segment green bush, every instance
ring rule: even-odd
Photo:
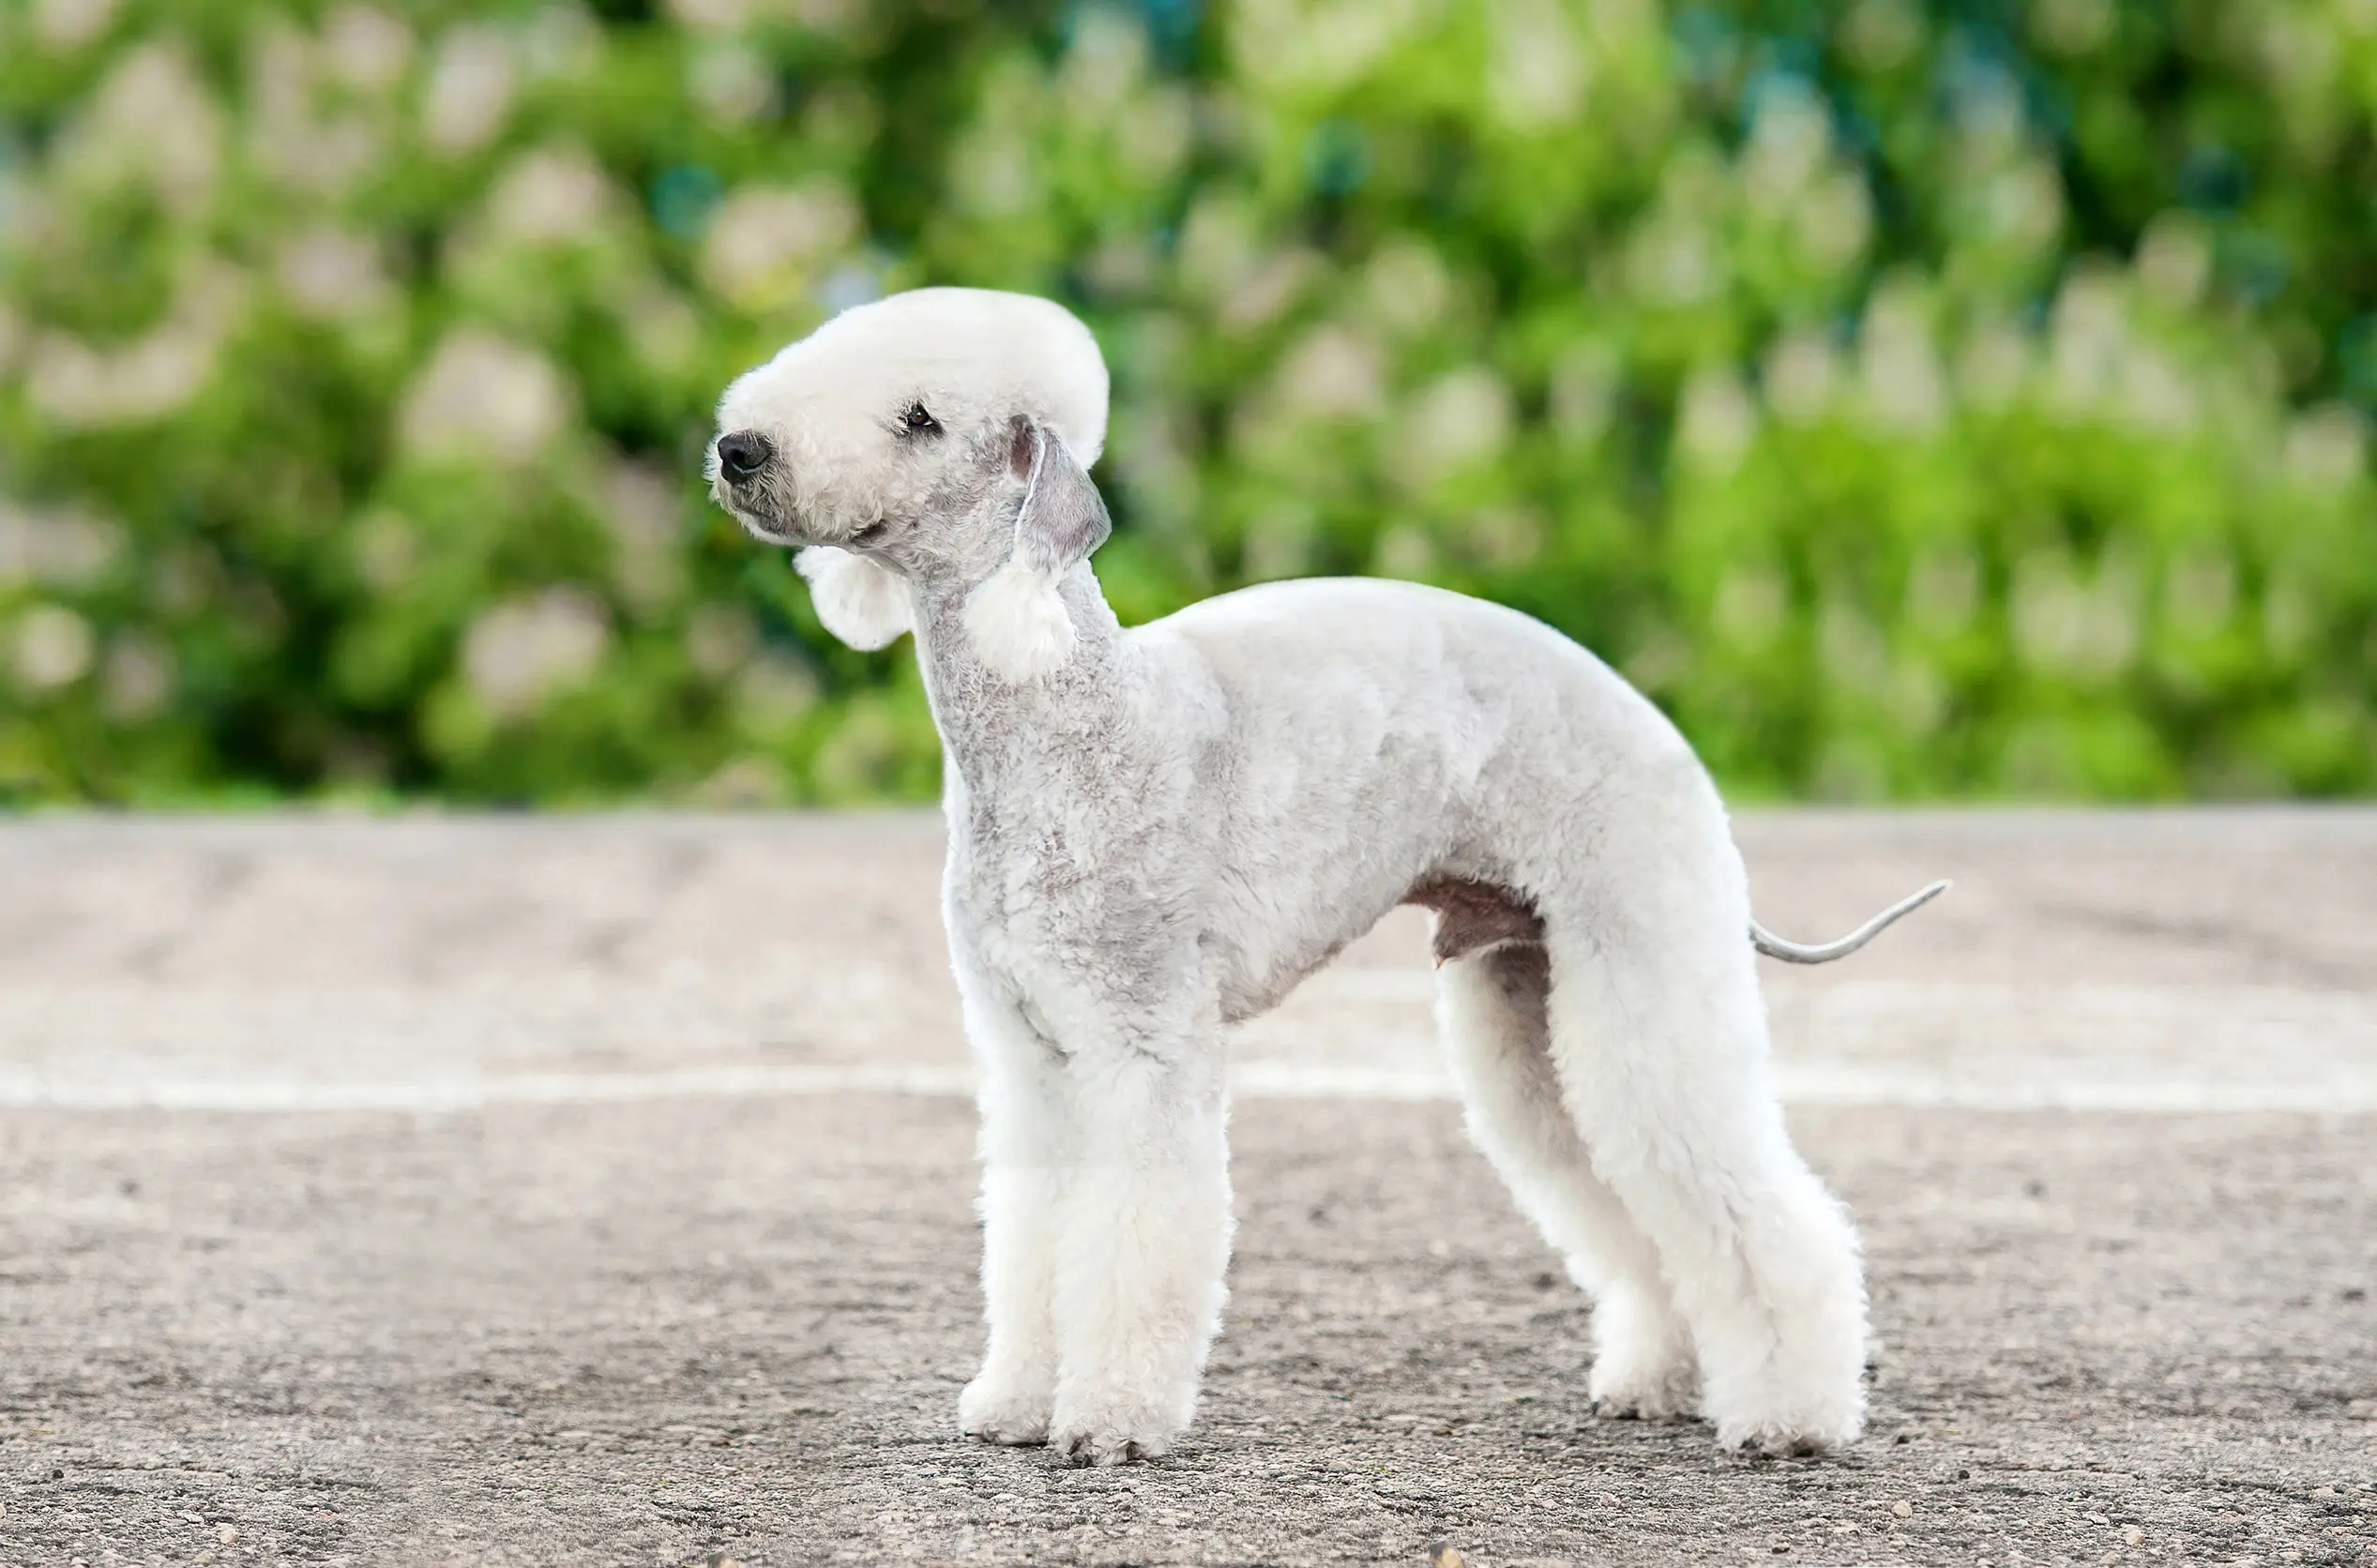
[[[1349,570],[1418,577],[1515,603],[1594,646],[1665,704],[1736,792],[1842,798],[2354,793],[2377,787],[2377,550],[2365,407],[2376,395],[2377,32],[2355,7],[2145,7],[2118,0],[1676,6],[1636,0],[1188,0],[996,9],[973,0],[678,0],[669,8],[0,0],[0,795],[142,803],[303,793],[548,802],[647,797],[723,804],[929,797],[938,758],[907,652],[857,656],[825,638],[784,561],[737,536],[699,492],[708,407],[728,378],[842,304],[928,280],[1022,288],[1063,297],[1097,327],[1116,375],[1105,485],[1120,525],[1098,568],[1126,620],[1256,579]]]

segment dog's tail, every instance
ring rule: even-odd
[[[1897,921],[1948,890],[1952,883],[1946,879],[1933,882],[1878,913],[1849,934],[1825,944],[1801,944],[1778,937],[1752,920],[1749,933],[1756,951],[1767,957],[1795,964],[1820,964],[1833,961],[1854,953]]]

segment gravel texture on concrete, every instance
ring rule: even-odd
[[[1717,1455],[1703,1425],[1597,1420],[1583,1400],[1589,1310],[1511,1208],[1445,1100],[1312,1092],[1244,1097],[1233,1120],[1240,1228],[1228,1319],[1191,1439],[1162,1464],[1091,1472],[958,1438],[953,1405],[979,1346],[968,1105],[955,1093],[662,1088],[693,1064],[953,1060],[931,937],[930,826],[816,824],[28,824],[0,834],[0,1563],[1412,1563],[1447,1542],[1473,1562],[2377,1562],[2377,1121],[2354,1095],[2369,1063],[2377,818],[2341,813],[2136,820],[1760,818],[1744,826],[1772,923],[1818,932],[1930,865],[1975,883],[1855,981],[1880,991],[1862,1045],[1784,1044],[1859,1093],[1802,1094],[1793,1127],[1864,1229],[1877,1331],[1870,1435],[1836,1457],[1757,1462]],[[791,1014],[741,967],[772,942],[804,973],[874,962],[908,977],[889,1040]],[[1301,1002],[1318,1057],[1347,1033],[1413,1032],[1415,997],[1371,986]],[[564,1063],[569,1093],[380,1108],[354,1085],[495,1081]],[[2271,1109],[2141,1111],[2139,1085],[2194,1084],[2192,1105],[2260,1080],[2292,1085]],[[1906,1022],[1990,986],[2031,996],[2040,1030],[2004,1010],[1912,1033]],[[2067,1005],[2112,987],[2119,1051],[2097,1056]],[[1400,929],[1347,967],[1408,968],[1415,932]],[[266,1089],[328,1083],[341,1093],[277,1110]],[[1296,1029],[1249,1048],[1295,1066]],[[193,1083],[243,1108],[173,1108]]]

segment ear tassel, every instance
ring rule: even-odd
[[[1012,558],[969,595],[963,616],[965,631],[977,654],[992,671],[1012,684],[1027,684],[1053,672],[1071,656],[1077,633],[1053,579]]]

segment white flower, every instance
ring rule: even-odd
[[[821,698],[821,686],[813,671],[785,655],[765,650],[750,657],[734,680],[734,701],[741,722],[749,730],[762,735],[776,732],[811,709]]]
[[[2015,648],[2025,662],[2047,673],[2103,678],[2116,674],[2127,666],[2138,645],[2142,580],[2128,561],[2112,552],[2098,563],[2093,581],[2083,580],[2070,557],[2062,550],[2040,550],[2016,562],[2010,605]]]
[[[2021,390],[2031,370],[2035,345],[2033,337],[2001,315],[1985,314],[1969,328],[1957,361],[1956,376],[1960,396],[1973,407],[1992,411],[2004,408]]]
[[[1028,210],[1037,202],[1040,188],[1029,143],[1021,135],[994,126],[975,128],[961,137],[950,157],[950,189],[965,211],[991,216],[1007,216]]]
[[[2284,467],[2289,477],[2307,488],[2319,490],[2338,490],[2361,475],[2366,467],[2369,432],[2367,417],[2349,406],[2333,402],[2319,405],[2294,421],[2289,430],[2284,450]]]
[[[222,113],[184,51],[174,43],[151,42],[124,56],[83,111],[63,130],[55,162],[61,176],[70,183],[106,184],[121,178],[145,179],[167,207],[185,212],[201,205],[213,188],[220,167]]]
[[[1916,558],[1910,570],[1905,592],[1905,615],[1930,633],[1960,631],[1971,624],[1982,600],[1983,575],[1979,560],[1969,547],[1932,547]]]
[[[1924,22],[1910,0],[1858,0],[1839,28],[1843,46],[1850,58],[1869,72],[1885,72],[1904,62],[1924,41]]]
[[[1303,87],[1316,94],[1364,78],[1379,58],[1414,29],[1419,20],[1419,0],[1262,0],[1237,7],[1231,35],[1236,69],[1248,81],[1264,88]]]
[[[1817,614],[1817,646],[1819,659],[1827,676],[1845,690],[1872,693],[1883,690],[1892,671],[1887,648],[1875,624],[1847,596],[1828,594],[1822,598]]]
[[[2065,199],[2061,179],[2052,166],[2044,159],[2033,158],[2015,162],[1990,177],[1981,191],[1981,210],[1985,233],[2023,252],[2034,252],[2049,245],[2061,230],[2065,213]]]
[[[488,199],[485,220],[492,234],[528,245],[564,243],[582,238],[612,218],[619,206],[618,192],[597,161],[581,147],[541,149],[523,155],[507,169]]]
[[[1688,306],[1713,296],[1724,287],[1725,270],[1722,255],[1706,228],[1692,219],[1679,214],[1656,216],[1629,238],[1624,261],[1632,291],[1654,302]]]
[[[1243,286],[1262,261],[1255,216],[1244,204],[1225,196],[1208,196],[1198,201],[1183,222],[1177,247],[1177,267],[1183,282],[1195,296],[1209,301],[1224,300]]]
[[[1790,588],[1779,573],[1771,567],[1736,565],[1729,569],[1719,582],[1712,606],[1712,621],[1718,632],[1729,641],[1752,649],[1765,645],[1784,625],[1790,606]]]
[[[39,0],[33,13],[33,31],[38,40],[53,51],[66,52],[93,40],[109,28],[118,8],[118,0]]]
[[[2148,226],[2139,243],[2133,265],[2145,290],[2173,309],[2187,310],[2197,305],[2210,278],[2213,259],[2210,234],[2203,219],[2191,213],[2174,209],[2158,215]]]
[[[1243,333],[1261,327],[1281,317],[1294,304],[1308,281],[1323,268],[1316,253],[1298,248],[1280,250],[1265,259],[1240,286],[1220,302],[1216,323],[1230,331]]]
[[[737,44],[721,44],[696,50],[688,61],[688,82],[692,96],[713,121],[729,126],[747,124],[764,115],[776,102],[777,83],[767,62],[754,51]]]
[[[1279,373],[1279,395],[1285,408],[1293,414],[1318,416],[1357,416],[1376,411],[1384,397],[1385,366],[1375,344],[1340,326],[1323,326],[1304,338],[1282,362]]]
[[[1694,464],[1719,473],[1728,472],[1736,465],[1755,437],[1759,422],[1757,411],[1738,378],[1729,368],[1711,368],[1695,373],[1683,391],[1677,418],[1676,445],[1684,458]]]
[[[1737,173],[1745,200],[1752,210],[1774,214],[1794,204],[1804,188],[1823,165],[1831,145],[1830,125],[1824,103],[1811,89],[1768,91],[1762,100]]]
[[[737,606],[720,603],[706,603],[697,607],[689,619],[685,636],[688,657],[698,671],[714,680],[726,678],[743,666],[757,644],[757,634],[749,612]]]
[[[1434,542],[1423,530],[1412,524],[1400,524],[1388,530],[1381,538],[1374,551],[1370,569],[1378,575],[1412,580],[1424,580],[1434,568],[1438,557]]]
[[[323,51],[332,74],[351,85],[373,91],[386,91],[401,79],[409,63],[415,39],[408,26],[386,12],[365,5],[347,5],[333,14],[323,31]]]
[[[0,588],[25,581],[65,586],[84,583],[101,573],[120,556],[124,546],[124,532],[118,524],[75,508],[32,511],[0,498]]]
[[[2236,575],[2233,558],[2224,548],[2199,545],[2184,554],[2168,568],[2163,586],[2165,612],[2170,622],[2191,636],[2212,636],[2229,624],[2236,603]]]
[[[1810,260],[1829,270],[1844,266],[1864,252],[1872,234],[1871,198],[1864,180],[1853,171],[1836,170],[1820,177],[1795,205],[1794,228],[1800,245]]]
[[[322,194],[348,190],[383,158],[386,139],[375,117],[355,109],[325,117],[317,107],[326,65],[334,73],[341,68],[329,51],[283,23],[259,27],[250,41],[248,142],[250,157],[257,166],[292,188]]]
[[[700,345],[700,321],[689,304],[658,280],[647,283],[620,305],[618,313],[630,343],[638,356],[654,368],[679,372],[689,365]]]
[[[2078,268],[2059,293],[2051,313],[2050,335],[2053,391],[2066,406],[2078,411],[2109,396],[2130,338],[2127,303],[2117,279],[2100,267]]]
[[[1259,580],[1297,577],[1309,571],[1315,530],[1313,515],[1308,506],[1290,505],[1249,521],[1243,537],[1241,569],[1247,580]]]
[[[422,107],[422,134],[431,148],[453,157],[469,153],[486,144],[500,129],[508,112],[515,88],[515,64],[501,37],[491,28],[468,23],[452,29],[439,41]]]
[[[1556,0],[1501,0],[1494,8],[1494,37],[1488,101],[1505,124],[1531,129],[1575,119],[1584,106],[1592,63]]]
[[[1144,89],[1120,115],[1111,131],[1119,165],[1143,185],[1155,185],[1169,178],[1184,163],[1195,142],[1195,110],[1188,94],[1178,88],[1168,85]]]
[[[55,605],[42,604],[32,607],[18,620],[13,640],[13,666],[21,686],[35,692],[52,691],[75,682],[89,670],[96,641],[88,623],[73,611]]]
[[[1770,348],[1764,364],[1764,384],[1766,401],[1785,422],[1802,426],[1823,415],[1840,379],[1840,357],[1828,335],[1821,329],[1801,327],[1783,334]]]
[[[448,336],[413,385],[400,417],[401,439],[407,449],[421,455],[470,454],[507,463],[531,462],[561,431],[572,415],[572,393],[553,365],[534,351],[467,326]]]
[[[1946,380],[1933,344],[1924,299],[1916,285],[1886,282],[1869,309],[1860,328],[1858,351],[1869,420],[1882,427],[1920,431],[1936,428],[1946,415]]]
[[[559,586],[502,603],[482,613],[466,634],[462,658],[464,675],[473,691],[498,718],[512,718],[530,713],[550,695],[582,683],[599,664],[609,642],[609,624],[598,601],[581,590]]]
[[[688,28],[701,30],[733,30],[748,24],[761,8],[756,0],[668,0],[667,9],[672,20]]]
[[[276,277],[288,300],[300,315],[318,320],[346,320],[367,313],[390,302],[395,294],[382,269],[379,247],[368,236],[319,226],[285,239],[277,259]]]
[[[1509,440],[1514,417],[1510,395],[1499,377],[1488,368],[1474,366],[1449,372],[1430,384],[1410,401],[1398,424],[1398,437],[1389,458],[1399,478],[1421,487],[1450,471],[1498,456]]]
[[[1440,323],[1452,300],[1452,281],[1436,251],[1423,241],[1400,237],[1384,246],[1364,269],[1363,281],[1372,313],[1392,331],[1410,336],[1421,336]]]
[[[765,20],[789,18],[814,31],[834,32],[850,23],[856,8],[853,0],[669,0],[666,8],[672,20],[689,29],[706,31],[734,31]]]
[[[159,420],[183,408],[210,379],[220,347],[245,310],[246,288],[236,274],[218,264],[198,270],[186,286],[171,315],[146,337],[112,350],[97,349],[63,332],[50,332],[38,339],[28,357],[24,385],[36,409],[53,421],[71,430]]]
[[[351,535],[351,551],[357,575],[366,587],[379,595],[394,595],[409,581],[419,564],[420,547],[417,534],[410,522],[397,513],[382,510],[370,514]]]
[[[830,176],[819,175],[792,188],[760,187],[735,191],[720,204],[705,235],[700,262],[703,278],[720,296],[747,309],[765,309],[783,303],[807,278],[818,262],[840,250],[855,237],[860,222],[856,204],[843,185]]]
[[[1547,391],[1547,413],[1553,429],[1568,440],[1585,441],[1597,438],[1607,430],[1615,407],[1622,372],[1621,355],[1606,342],[1583,341],[1565,350],[1552,368]]]
[[[2116,19],[2114,0],[2040,0],[2031,8],[2031,31],[2051,53],[2069,56],[2084,55],[2100,46],[2111,34]]]
[[[176,685],[176,665],[170,648],[155,639],[135,631],[114,640],[101,670],[101,701],[110,717],[124,723],[140,723],[163,712],[170,701]]]
[[[624,596],[639,611],[657,610],[675,595],[681,575],[677,552],[683,511],[681,485],[675,475],[649,462],[621,459],[611,463],[603,476],[601,505],[613,540],[614,574]]]

